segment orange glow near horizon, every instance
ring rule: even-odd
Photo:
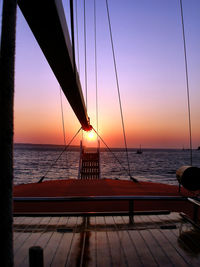
[[[129,148],[139,147],[139,143],[144,148],[153,148],[163,147],[180,148],[184,146],[186,149],[189,145],[187,122],[186,119],[183,120],[173,121],[167,123],[167,119],[162,121],[162,118],[156,119],[151,117],[135,118],[128,116],[125,117],[127,144]],[[36,109],[35,114],[29,114],[24,110],[23,114],[19,114],[17,109],[15,115],[15,142],[20,143],[51,144],[63,144],[63,134],[59,107],[55,107],[53,115],[50,109],[44,118]],[[105,142],[110,147],[124,147],[123,134],[121,124],[119,119],[113,118],[115,116],[107,116],[104,120],[99,122],[99,133]],[[78,120],[68,112],[66,115],[65,127],[66,129],[66,144],[70,141],[76,132],[80,127]],[[83,132],[84,145],[91,147],[97,147],[97,136],[93,130],[89,132]],[[194,129],[193,140],[194,148],[198,146],[200,128],[197,125]],[[80,145],[81,133],[73,141],[72,145]],[[105,146],[101,141],[101,147]],[[67,115],[71,116],[67,119]],[[75,119],[70,120],[71,117]]]

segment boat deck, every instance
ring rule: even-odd
[[[14,217],[14,258],[15,266],[28,266],[28,249],[32,246],[41,246],[44,251],[44,266],[137,266],[200,266],[200,232],[194,229],[190,223],[184,221],[178,213],[173,212],[168,215],[134,216],[134,224],[129,224],[129,216],[124,216],[92,217],[88,218],[78,217]]]
[[[183,196],[188,197],[193,195],[182,187],[180,194],[177,186],[146,182],[135,183],[131,181],[106,179],[87,180],[77,179],[70,179],[68,180],[59,180],[45,181],[41,183],[22,184],[14,187],[14,200],[17,197],[48,197],[52,198],[57,197],[72,197],[105,196],[168,196],[181,197]],[[14,202],[14,212],[84,212],[82,211],[91,212],[101,212],[108,211],[106,212],[119,211],[129,210],[128,202],[120,201],[116,202],[110,201],[92,201],[88,202],[82,201],[83,200],[69,203],[63,202],[27,202],[26,200],[23,202]],[[187,201],[163,201],[138,201],[134,201],[134,211],[159,210],[168,210],[176,212],[183,212],[189,215],[193,214],[193,205]],[[200,210],[199,212],[199,218],[200,216]]]

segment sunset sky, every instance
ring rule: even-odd
[[[109,5],[116,58],[128,147],[153,147],[180,148],[189,146],[187,101],[183,44],[179,0],[108,0]],[[32,143],[63,144],[63,138],[59,84],[41,51],[21,12],[18,7],[17,17],[16,62],[15,95],[15,103],[14,107],[15,113],[15,142],[26,143]],[[99,133],[108,145],[112,147],[123,147],[123,137],[115,76],[113,63],[105,1],[101,0],[96,0],[97,12],[97,45],[99,108]],[[188,62],[191,108],[193,147],[200,146],[200,13],[200,0],[183,0],[183,4]],[[88,101],[88,113],[92,124],[96,129],[94,53],[94,31],[93,0],[86,0],[87,45]],[[83,20],[83,1],[77,0],[78,6],[79,52],[80,60],[80,75],[84,96],[85,92]],[[80,127],[79,123],[64,96],[62,94],[67,144]],[[64,1],[64,6],[69,27],[69,1]],[[81,137],[80,133],[73,144],[79,144]]]

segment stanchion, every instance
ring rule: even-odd
[[[43,261],[43,249],[39,246],[34,246],[29,248],[29,267],[42,267],[44,266]]]

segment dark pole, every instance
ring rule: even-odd
[[[13,245],[12,214],[12,195],[13,173],[13,109],[14,87],[14,74],[15,52],[15,41],[16,19],[16,8],[17,0],[4,0],[3,5],[2,27],[1,36],[0,59],[0,130],[0,152],[1,162],[0,185],[0,238],[2,246],[1,247],[1,266],[13,266]]]

